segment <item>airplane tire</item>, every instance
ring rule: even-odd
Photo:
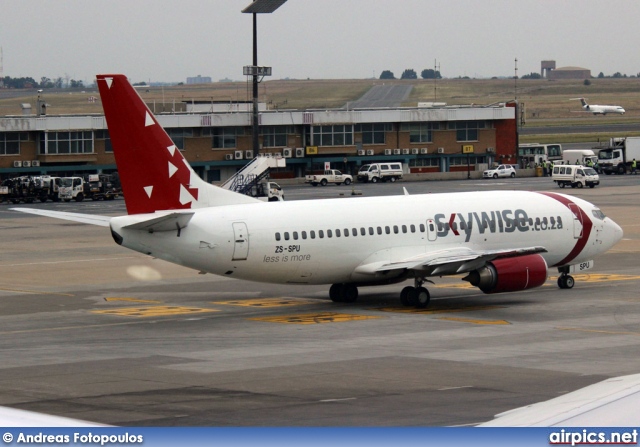
[[[358,297],[358,290],[356,286],[352,284],[344,284],[341,291],[342,293],[342,301],[347,303],[351,303],[356,302],[356,301]]]
[[[407,297],[408,306],[412,307],[416,307],[418,302],[417,294],[417,289],[413,287],[411,287],[409,291],[408,290],[406,299]]]
[[[418,287],[416,290],[416,302],[415,306],[418,308],[423,308],[427,307],[430,301],[430,295],[427,289],[423,287]]]
[[[403,288],[400,294],[400,300],[402,305],[406,307],[410,306],[409,302],[407,297],[408,297],[409,292],[414,288],[410,286],[406,286],[408,287]]]
[[[343,285],[341,284],[333,284],[330,288],[329,292],[329,296],[332,301],[335,302],[342,302],[342,298],[343,294],[342,293]]]
[[[564,284],[566,289],[570,289],[574,287],[575,283],[575,281],[573,277],[569,275],[565,276]]]

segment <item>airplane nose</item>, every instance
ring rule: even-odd
[[[622,239],[623,235],[623,231],[621,227],[611,219],[607,219],[605,225],[607,236],[606,238],[609,243],[609,248],[616,244]]]

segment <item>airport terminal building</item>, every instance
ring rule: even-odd
[[[516,163],[517,133],[515,103],[503,103],[486,106],[447,106],[425,103],[413,108],[302,110],[266,110],[264,103],[259,106],[259,131],[260,153],[287,158],[286,167],[272,173],[272,178],[291,178],[303,176],[306,171],[320,169],[329,161],[334,168],[355,174],[362,164],[390,161],[402,162],[406,173],[421,173],[467,171],[468,161],[472,170],[482,170],[493,162]],[[0,179],[28,175],[65,176],[100,172],[109,173],[116,170],[114,156],[104,115],[66,115],[26,114],[0,117]],[[210,103],[203,104],[185,103],[181,113],[156,113],[157,118],[198,174],[208,182],[223,181],[232,175],[256,155],[252,148],[251,103]]]

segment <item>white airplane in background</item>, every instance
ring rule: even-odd
[[[332,199],[268,203],[208,184],[197,176],[124,75],[98,75],[97,80],[124,194],[128,216],[112,217],[19,208],[14,210],[109,227],[114,240],[124,247],[180,265],[226,277],[262,282],[289,284],[332,284],[328,295],[334,302],[354,302],[358,295],[358,287],[397,283],[412,278],[415,285],[403,288],[400,297],[402,304],[423,307],[429,303],[430,294],[423,285],[429,277],[466,274],[463,279],[487,293],[518,291],[539,286],[546,281],[548,268],[557,268],[560,273],[558,284],[560,288],[573,288],[574,280],[569,273],[591,268],[593,257],[609,249],[622,238],[622,229],[594,205],[581,199],[557,193],[508,191],[407,195],[346,199]]]
[[[572,100],[580,100],[582,104],[583,111],[586,112],[591,113],[595,115],[599,114],[606,115],[607,113],[624,114],[625,110],[623,107],[614,105],[589,105],[586,100],[586,98],[572,98]]]

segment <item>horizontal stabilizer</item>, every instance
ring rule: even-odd
[[[111,217],[107,216],[86,214],[55,211],[29,208],[10,208],[10,210],[17,211],[29,214],[39,215],[49,217],[77,222],[105,227],[109,227]]]
[[[185,228],[194,214],[194,212],[189,212],[181,213],[175,212],[173,213],[164,215],[132,224],[124,226],[123,229],[141,230],[151,232],[173,231]]]

